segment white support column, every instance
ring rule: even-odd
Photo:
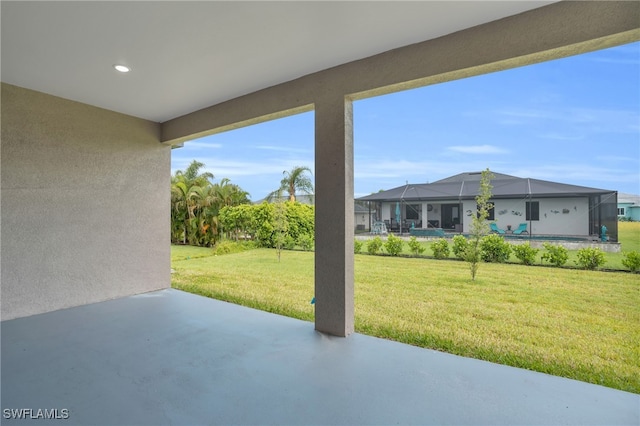
[[[353,189],[353,129],[352,102],[341,96],[316,102],[315,108],[315,182],[316,196],[315,229],[315,327],[318,331],[338,336],[347,336],[354,331],[354,212]]]

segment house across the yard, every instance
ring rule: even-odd
[[[526,232],[519,235],[601,238],[604,226],[607,241],[617,242],[618,199],[616,191],[579,186],[530,178],[523,178],[494,172],[494,177],[491,181],[494,207],[491,211],[489,219],[508,234],[517,230],[521,224],[526,224]],[[391,230],[409,232],[412,228],[423,229],[441,229],[446,232],[469,232],[472,217],[478,209],[475,198],[478,194],[481,172],[466,172],[427,184],[409,184],[363,197],[357,200],[370,202],[372,210],[379,212],[378,219],[384,221]]]
[[[636,195],[623,193],[618,194],[618,201],[617,205],[618,211],[618,218],[620,219],[634,221],[640,221],[640,195]]]

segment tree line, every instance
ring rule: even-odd
[[[226,178],[217,183],[212,182],[214,175],[208,172],[202,172],[203,163],[193,160],[185,170],[177,170],[171,179],[171,242],[175,244],[187,244],[197,246],[212,246],[224,238],[255,240],[262,247],[279,247],[283,244],[289,245],[302,243],[309,246],[309,238],[313,239],[314,229],[314,207],[296,202],[297,191],[313,195],[313,185],[306,173],[311,173],[309,168],[299,166],[284,172],[279,188],[269,194],[262,204],[251,204],[250,194]],[[288,195],[285,203],[284,192]]]

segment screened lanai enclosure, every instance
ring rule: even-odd
[[[523,178],[494,172],[494,177],[491,181],[493,210],[488,214],[493,229],[500,234],[541,239],[548,238],[607,241],[618,242],[617,215],[617,191],[593,188],[529,178]],[[432,183],[420,184],[408,184],[356,199],[362,202],[368,202],[371,210],[376,212],[372,220],[383,221],[390,232],[409,233],[413,235],[441,235],[447,233],[467,233],[473,216],[477,209],[476,197],[479,191],[481,172],[468,172],[449,177]]]

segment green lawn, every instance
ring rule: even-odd
[[[355,262],[355,300],[356,330],[363,333],[448,352],[567,377],[633,392],[640,393],[640,282],[638,274],[492,264],[481,264],[476,282],[471,282],[466,264],[458,261],[357,255]],[[314,308],[309,302],[313,296],[314,253],[285,251],[279,264],[274,250],[260,249],[222,256],[211,256],[211,249],[174,246],[172,250],[173,287],[248,306],[309,321],[313,320]]]

